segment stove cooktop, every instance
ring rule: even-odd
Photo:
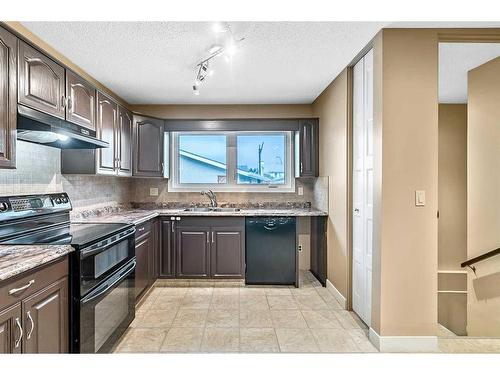
[[[72,223],[57,226],[45,229],[37,230],[34,227],[33,230],[26,230],[24,235],[18,236],[4,240],[0,240],[0,244],[13,244],[22,245],[45,244],[64,244],[71,245],[76,248],[80,248],[91,244],[101,239],[111,236],[133,226],[129,224],[117,223]]]

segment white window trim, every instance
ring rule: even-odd
[[[295,192],[294,155],[294,151],[293,132],[289,131],[278,132],[276,131],[241,131],[233,132],[216,131],[212,132],[171,132],[171,139],[170,162],[170,178],[168,182],[168,191],[173,192],[198,192],[209,189],[215,192],[236,192],[240,193],[245,192],[274,193]],[[254,134],[254,133],[277,134],[286,134],[285,167],[285,184],[280,185],[238,184],[235,175],[235,170],[237,161],[236,140],[236,135]],[[227,170],[227,184],[181,184],[178,182],[179,176],[178,170],[179,162],[177,155],[179,134],[219,135],[223,134],[227,136],[226,156]]]

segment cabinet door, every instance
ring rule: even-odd
[[[178,226],[176,229],[176,266],[177,276],[182,277],[190,278],[209,277],[209,271],[210,227],[188,227]]]
[[[315,177],[319,175],[319,126],[317,119],[303,119],[299,121],[300,146],[299,155],[299,177]]]
[[[118,169],[118,175],[128,176],[132,176],[132,149],[131,144],[132,140],[133,118],[133,114],[120,106],[118,108],[118,118],[117,141]]]
[[[22,304],[24,335],[24,345],[23,352],[28,353],[68,353],[68,280],[65,276],[64,278],[54,283],[42,290],[23,300]]]
[[[160,265],[160,276],[165,277],[175,277],[175,239],[175,220],[161,220],[161,233],[162,231],[161,240]]]
[[[66,91],[67,97],[66,120],[95,131],[95,109],[96,91],[94,87],[71,71],[67,70],[66,73]]]
[[[140,297],[143,291],[147,288],[149,284],[150,264],[150,257],[151,239],[149,235],[136,239],[136,245],[135,249],[136,255],[135,283],[136,295],[136,300]]]
[[[19,41],[18,56],[19,77],[18,88],[18,102],[38,110],[63,119],[65,118],[65,69],[41,53],[22,41]]]
[[[97,138],[98,138],[110,144],[108,148],[99,148],[97,151],[97,172],[100,174],[116,174],[116,149],[115,136],[117,125],[117,112],[118,108],[116,103],[111,99],[109,97],[98,91],[97,94]]]
[[[15,168],[15,158],[17,114],[16,100],[17,92],[17,38],[5,30],[0,27],[0,168]]]
[[[147,177],[163,177],[163,151],[164,131],[163,120],[139,116],[134,116],[134,142],[133,175]]]
[[[0,311],[0,354],[21,353],[22,347],[22,337],[23,331],[21,319],[21,304],[18,303],[10,307]]]
[[[219,277],[228,278],[240,278],[244,277],[244,233],[242,229],[238,227],[213,227],[211,233],[211,250],[210,248],[211,260],[210,267],[211,273],[211,277],[215,278]]]

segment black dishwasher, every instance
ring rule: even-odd
[[[297,270],[296,229],[296,217],[247,217],[246,222],[246,284],[296,285],[297,281]]]

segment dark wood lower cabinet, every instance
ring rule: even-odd
[[[244,252],[243,250],[245,241],[244,228],[240,227],[212,227],[211,234],[211,250],[210,275],[214,278],[243,278],[245,265]]]
[[[310,248],[310,271],[321,283],[324,287],[326,285],[327,269],[327,217],[311,217]]]
[[[219,217],[215,218],[205,217],[170,217],[161,219],[160,277],[165,278],[244,278],[245,270],[245,222],[243,217]]]
[[[208,277],[210,271],[209,267],[210,235],[210,227],[192,227],[178,226],[176,232],[176,245],[177,271],[176,275],[180,277],[194,278],[203,277],[201,278]]]
[[[157,266],[158,262],[158,245],[157,224],[157,220],[154,219],[136,226],[135,250],[136,258],[135,280],[136,300],[139,301],[142,297],[153,284],[158,276]]]
[[[22,317],[21,308],[21,302],[0,311],[0,354],[4,354],[21,353],[22,347],[21,343],[22,341],[22,328],[21,321]]]
[[[65,277],[39,292],[23,300],[22,307],[24,320],[23,324],[24,328],[24,347],[23,352],[28,353],[66,353],[68,350],[68,279]]]
[[[69,341],[68,280],[68,262],[66,256],[59,261],[38,270],[24,273],[10,280],[0,283],[0,353],[67,353]]]
[[[171,219],[161,219],[161,244],[160,261],[160,265],[159,276],[165,278],[171,278],[175,277],[175,217]]]

